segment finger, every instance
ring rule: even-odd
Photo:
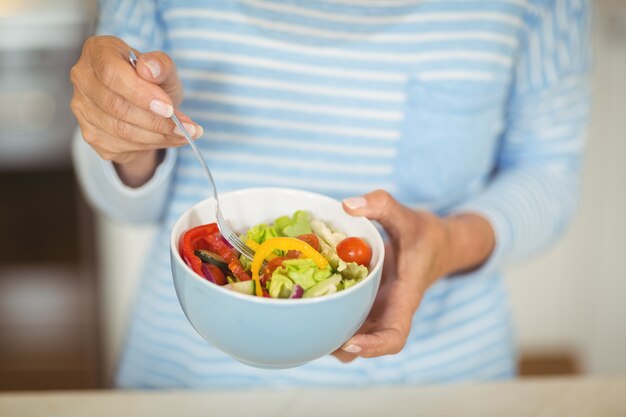
[[[347,363],[351,362],[358,357],[357,356],[357,355],[350,353],[347,352],[341,349],[338,349],[330,354],[333,356],[343,363]]]
[[[379,290],[375,304],[368,318],[356,334],[342,346],[342,350],[363,357],[373,357],[397,353],[403,348],[411,328],[412,317],[419,303],[420,296],[415,294],[411,286],[399,281],[395,280]]]
[[[203,127],[191,120],[189,117],[177,110],[174,111],[179,120],[193,139],[199,139],[204,135],[204,131]],[[184,133],[176,125],[173,131],[178,136],[184,137]]]
[[[168,134],[163,134],[144,129],[116,118],[104,112],[93,102],[83,96],[79,111],[85,120],[99,129],[105,132],[110,136],[133,143],[142,144],[151,149],[156,149],[180,146],[186,144],[186,140],[179,135],[175,135],[173,131]]]
[[[84,140],[92,146],[101,157],[102,159],[117,162],[124,162],[123,159],[130,154],[137,152],[150,151],[158,148],[154,146],[131,142],[112,136],[107,133],[96,126],[85,120],[80,120],[80,127]]]
[[[77,64],[71,69],[70,77],[76,89],[81,90],[84,95],[96,101],[99,106],[106,112],[126,121],[149,130],[153,130],[165,134],[171,133],[171,129],[175,129],[173,123],[161,120],[162,116],[158,116],[153,112],[137,106],[133,107],[131,101],[125,100],[124,96],[116,93],[101,83],[93,67],[98,67],[90,62],[97,61],[104,56],[109,56],[112,50],[126,57],[131,48],[118,38],[103,36],[98,36],[89,39],[85,44],[83,55],[88,51],[86,59],[81,58]],[[154,53],[161,64],[170,67],[170,71],[175,75],[175,69],[167,55],[160,53]],[[186,129],[196,138],[202,136],[202,129],[199,125],[195,124],[196,135],[193,134],[194,126]],[[191,119],[177,111],[175,112],[181,121],[191,123]],[[178,81],[177,77],[170,76],[169,80]],[[146,65],[143,61],[143,70],[146,71]],[[139,110],[143,117],[136,116]],[[154,116],[149,119],[145,114]],[[182,94],[182,87],[179,88]],[[178,132],[182,137],[182,132]]]
[[[383,190],[377,190],[359,197],[346,198],[343,202],[344,211],[354,216],[364,216],[372,220],[378,221],[386,230],[390,235],[398,235],[401,228],[401,223],[407,208],[399,203],[387,192]]]
[[[129,102],[121,96],[107,88],[96,79],[81,88],[80,91],[88,100],[93,101],[102,112],[108,114],[114,118],[147,130],[166,135],[178,134],[182,139],[182,134],[178,133],[174,122],[170,119],[158,116],[153,113],[140,108]],[[195,139],[202,135],[203,131],[202,127],[192,122],[190,118],[179,112],[176,113],[184,124],[188,131]]]
[[[366,358],[376,357],[391,354],[395,354],[401,351],[405,344],[406,338],[399,329],[392,327],[387,328],[382,328],[372,333],[364,334],[358,334],[352,337],[349,342],[344,345],[343,350],[349,353],[353,353],[359,356]]]
[[[167,93],[159,86],[140,77],[128,61],[128,47],[115,42],[96,50],[90,61],[92,69],[97,79],[105,86],[118,94],[134,105],[163,117],[171,117],[174,111],[173,102]]]
[[[183,93],[182,85],[177,74],[176,67],[171,58],[165,53],[157,51],[139,54],[137,64],[137,71],[140,76],[147,81],[160,85],[163,90],[171,97],[176,107],[182,100]]]

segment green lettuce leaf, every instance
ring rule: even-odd
[[[332,274],[331,269],[327,268],[329,269],[318,269],[314,272],[313,277],[313,278],[316,282],[320,282],[325,280],[329,278]]]
[[[281,216],[274,221],[274,225],[279,233],[284,236],[282,232],[283,229],[291,224],[292,222],[291,218],[288,216]]]
[[[340,271],[341,275],[344,280],[355,280],[356,282],[360,281],[368,275],[368,271],[367,267],[358,264],[354,262],[345,263],[345,268]]]
[[[276,270],[292,279],[291,280],[295,283],[300,285],[305,291],[315,285],[316,283],[313,277],[318,268],[312,260],[308,259],[292,259],[283,261],[282,267]]]
[[[334,230],[326,223],[318,219],[313,219],[311,222],[311,227],[313,231],[318,237],[320,244],[320,251],[330,264],[332,268],[340,272],[346,267],[345,262],[341,260],[336,251],[336,245],[347,237],[344,233],[338,232]]]
[[[289,259],[284,261],[283,260],[281,267],[277,268],[274,272],[271,279],[273,281],[275,277],[280,276],[288,278],[294,283],[300,285],[303,289],[305,291],[315,285],[319,282],[325,280],[332,275],[330,269],[320,270],[315,263],[315,262],[310,259]]]
[[[304,292],[303,298],[317,297],[331,294],[335,293],[340,290],[341,279],[341,275],[337,274],[333,274],[332,276],[325,280],[318,283],[314,286]]]
[[[246,235],[246,239],[251,239],[260,244],[266,240],[274,237],[278,237],[279,235],[278,231],[275,226],[270,226],[266,224],[258,224],[247,231]]]
[[[271,297],[278,298],[288,298],[295,284],[300,285],[305,292],[313,288],[318,288],[313,293],[309,293],[309,297],[318,295],[310,295],[320,293],[321,295],[338,291],[337,287],[341,280],[341,275],[337,274],[333,274],[330,268],[320,270],[312,259],[289,259],[282,262],[282,265],[273,272],[270,282],[270,287],[269,292]],[[319,285],[328,281],[332,281],[325,286]]]
[[[358,283],[358,280],[355,280],[349,279],[347,280],[343,280],[343,288],[344,290],[349,288],[354,285]]]
[[[335,249],[331,246],[326,243],[323,239],[319,239],[320,245],[320,252],[326,259],[334,270],[340,271],[345,268],[345,263],[339,257]]]
[[[251,268],[252,261],[243,255],[240,255],[239,260],[243,267],[246,272],[249,272]]]
[[[269,288],[269,295],[273,298],[288,298],[293,290],[294,284],[292,280],[288,277],[284,275],[280,274],[274,273],[270,281]]]
[[[282,216],[275,220],[274,225],[280,235],[291,237],[296,237],[305,234],[312,233],[309,213],[305,211],[296,211],[292,217],[286,216]]]
[[[326,223],[318,219],[314,219],[309,223],[314,233],[329,246],[334,250],[341,241],[347,237],[345,234],[334,230]]]

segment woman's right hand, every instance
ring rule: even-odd
[[[186,144],[184,137],[169,118],[182,101],[183,89],[171,58],[162,52],[136,53],[138,57],[137,68],[133,69],[128,60],[130,47],[119,38],[108,36],[94,36],[85,42],[80,58],[71,70],[70,76],[74,89],[71,107],[80,127],[84,139],[103,159],[113,161],[123,182],[132,187],[141,186],[151,178],[163,155],[159,150]],[[203,135],[203,129],[188,117],[176,111],[177,115],[188,131],[195,139]]]

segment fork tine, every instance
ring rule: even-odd
[[[227,236],[227,240],[237,249],[247,257],[251,259],[254,257],[254,252],[237,236],[232,233]]]
[[[239,237],[235,235],[231,235],[234,239],[235,244],[237,249],[243,254],[251,260],[254,258],[255,252],[240,239],[239,238]],[[267,262],[263,261],[261,268],[262,269],[266,268]]]
[[[240,239],[238,235],[234,233],[230,226],[221,215],[221,213],[218,213],[217,218],[218,227],[227,241],[239,252],[249,259],[253,260],[255,253],[247,244]],[[263,261],[262,265],[262,269],[266,267],[267,262]]]

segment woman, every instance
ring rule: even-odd
[[[299,385],[347,386],[506,378],[515,375],[515,352],[509,311],[500,271],[508,263],[543,249],[555,239],[571,218],[576,203],[588,105],[587,4],[578,0],[419,1],[415,0],[241,0],[197,1],[121,0],[102,3],[99,35],[88,40],[70,76],[76,91],[71,105],[83,132],[74,145],[75,161],[84,190],[95,206],[112,217],[132,222],[158,222],[161,226],[145,268],[117,380],[121,387],[199,387],[236,388]],[[168,261],[168,235],[174,221],[186,209],[209,194],[208,185],[189,147],[168,118],[174,111],[180,116],[208,159],[221,192],[248,186],[288,186],[322,192],[343,200],[346,212],[379,221],[389,236],[389,248],[382,286],[368,320],[355,336],[331,357],[291,370],[264,372],[235,362],[205,343],[188,324],[175,297]],[[136,72],[127,61],[130,47],[140,56]]]

